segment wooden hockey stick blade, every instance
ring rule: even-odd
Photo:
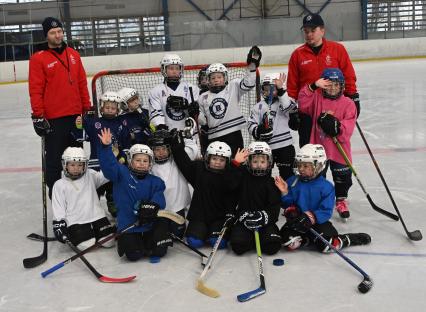
[[[196,289],[203,294],[210,297],[215,298],[219,297],[220,295],[220,293],[216,290],[212,288],[207,287],[204,282],[200,279],[198,279],[197,282]]]
[[[178,214],[170,211],[164,210],[159,210],[157,214],[158,217],[166,218],[171,220],[175,222],[176,223],[181,225],[185,223],[185,218]]]
[[[44,237],[41,235],[34,233],[30,233],[32,234],[27,235],[27,239],[28,238],[32,240],[39,241],[43,242],[44,241]],[[56,241],[56,238],[54,237],[47,237],[47,241]]]
[[[249,300],[264,294],[266,293],[266,289],[261,287],[243,294],[238,295],[237,298],[239,302],[245,302]]]

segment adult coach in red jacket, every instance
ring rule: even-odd
[[[344,94],[354,100],[357,108],[357,113],[359,116],[360,108],[359,96],[356,86],[356,75],[348,54],[345,48],[342,44],[333,41],[329,41],[324,38],[325,33],[324,22],[319,14],[309,14],[303,18],[303,24],[302,29],[304,33],[305,40],[305,44],[297,48],[291,55],[288,67],[287,90],[289,96],[296,100],[300,90],[304,85],[314,82],[320,78],[321,74],[325,68],[339,68],[342,72],[345,78],[345,89]],[[291,116],[289,125],[294,130],[299,130],[299,143],[300,147],[308,143],[312,125],[312,121],[309,116],[295,113]]]
[[[40,136],[45,136],[46,168],[46,183],[49,188],[49,198],[51,193],[54,182],[60,178],[62,169],[61,158],[63,151],[69,146],[82,146],[71,136],[71,131],[75,126],[75,120],[77,116],[89,110],[91,106],[87,85],[86,74],[78,52],[68,46],[63,42],[64,34],[61,22],[55,18],[49,17],[42,22],[43,29],[47,42],[41,50],[32,55],[29,64],[29,90],[32,112],[32,119],[35,132]]]

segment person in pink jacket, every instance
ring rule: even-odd
[[[310,116],[314,122],[310,136],[310,143],[323,145],[326,152],[335,185],[336,201],[336,209],[341,217],[345,220],[350,216],[347,202],[348,192],[352,184],[352,173],[350,169],[346,164],[344,159],[333,141],[333,136],[339,141],[352,163],[350,139],[353,133],[357,116],[357,111],[354,103],[350,98],[343,95],[345,83],[344,76],[340,69],[336,68],[327,68],[322,73],[321,78],[310,84],[303,87],[300,92],[298,97],[299,107],[300,111]],[[326,170],[322,173],[325,175]]]

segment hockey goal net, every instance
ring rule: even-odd
[[[163,83],[163,77],[159,68],[134,69],[120,70],[102,71],[96,74],[92,80],[92,94],[93,102],[99,110],[99,100],[102,94],[107,91],[117,91],[124,87],[134,88],[138,91],[143,107],[148,109],[148,91],[158,84]],[[242,112],[247,120],[250,113],[250,109],[256,104],[258,100],[260,80],[259,75],[257,71],[256,87],[243,96],[239,104]],[[246,72],[246,63],[225,63],[224,65],[227,67],[229,80],[243,78]],[[202,65],[194,65],[184,66],[184,74],[182,79],[197,86],[197,79],[199,71],[209,65],[206,64]],[[246,146],[250,143],[252,138],[249,134],[246,127],[243,131],[244,141]]]

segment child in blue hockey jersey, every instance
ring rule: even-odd
[[[330,221],[333,212],[335,201],[335,194],[333,185],[320,173],[324,170],[327,159],[325,151],[322,145],[316,144],[307,144],[300,149],[296,156],[295,165],[295,175],[289,178],[286,183],[280,176],[275,178],[275,183],[282,195],[281,199],[287,221],[281,229],[280,232],[284,246],[291,250],[313,243],[320,252],[330,252],[329,247],[320,240],[315,237],[309,230],[311,227],[319,233],[335,247],[339,249],[350,246],[370,244],[371,240],[370,234],[360,233],[339,234]]]
[[[148,144],[148,139],[152,134],[149,123],[149,114],[148,110],[142,108],[138,92],[132,88],[124,87],[117,92],[121,99],[121,113],[120,118],[123,125],[127,127],[129,132],[132,144]]]
[[[106,178],[113,182],[113,193],[117,209],[117,226],[119,231],[134,223],[139,222],[138,226],[121,235],[118,240],[118,252],[121,258],[125,253],[128,260],[135,261],[146,255],[158,257],[164,256],[172,242],[169,236],[167,219],[156,218],[159,209],[164,209],[166,204],[164,196],[165,184],[161,179],[149,173],[153,163],[153,152],[148,146],[141,144],[135,144],[129,149],[128,167],[117,161],[111,149],[112,137],[110,129],[102,129],[99,137],[102,143],[98,150],[101,168]]]

